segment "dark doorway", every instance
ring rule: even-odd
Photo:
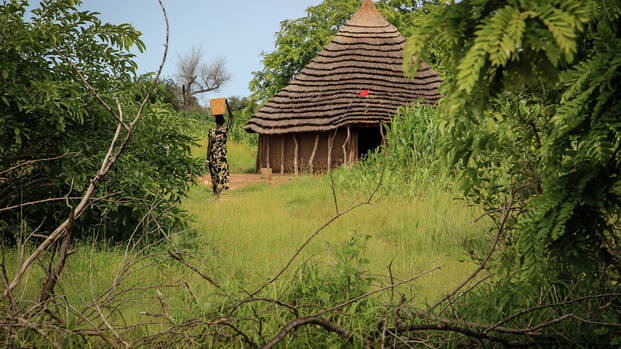
[[[380,132],[379,125],[374,127],[362,127],[357,129],[358,137],[358,155],[361,160],[369,151],[373,150],[378,147],[382,144],[382,137]]]

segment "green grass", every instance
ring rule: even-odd
[[[323,231],[303,251],[292,268],[291,273],[304,261],[330,266],[335,260],[334,250],[353,236],[369,238],[364,256],[370,260],[369,272],[377,276],[378,281],[385,285],[388,275],[387,266],[392,263],[392,274],[398,280],[403,280],[434,266],[442,266],[441,270],[413,284],[409,292],[416,292],[419,301],[433,300],[460,282],[475,266],[466,253],[466,249],[482,250],[487,243],[484,232],[488,229],[481,223],[473,223],[475,210],[455,201],[446,192],[435,192],[415,200],[397,201],[383,198],[369,206],[364,206],[339,219]],[[257,185],[226,193],[220,201],[214,201],[208,187],[194,187],[183,206],[194,215],[197,234],[189,240],[179,237],[178,242],[199,247],[199,254],[211,257],[205,260],[211,273],[224,282],[241,282],[248,290],[256,287],[279,270],[311,234],[336,213],[328,178],[302,177],[281,186]],[[366,198],[339,197],[341,210]]]
[[[224,285],[240,284],[247,289],[254,288],[278,271],[309,236],[336,213],[328,179],[306,176],[279,186],[260,184],[225,193],[220,201],[214,201],[209,187],[194,185],[183,205],[194,217],[195,232],[186,232],[175,236],[175,242],[200,257],[203,270]],[[476,266],[468,257],[465,247],[474,247],[477,251],[486,247],[486,226],[472,221],[476,211],[452,199],[448,193],[435,192],[415,200],[401,201],[381,199],[372,205],[361,207],[338,220],[323,231],[303,251],[290,271],[294,271],[304,261],[329,266],[335,260],[334,249],[353,236],[370,236],[364,256],[370,260],[369,271],[378,277],[378,282],[386,283],[388,273],[387,267],[392,261],[392,273],[396,280],[403,280],[433,266],[442,266],[441,270],[412,284],[411,291],[416,290],[419,301],[433,300],[461,281]],[[71,257],[62,283],[79,286],[66,288],[69,297],[85,297],[83,290],[101,291],[107,286],[123,257],[123,249],[113,247],[91,251],[89,246],[82,246],[77,254]],[[152,257],[145,267],[149,272],[136,274],[128,278],[131,284],[150,284],[169,275],[183,276],[199,294],[208,294],[215,291],[196,275],[183,271],[174,261]],[[29,297],[28,290],[34,288],[42,275],[36,270],[29,279],[24,297]],[[366,198],[339,197],[340,209]],[[95,273],[92,288],[88,277],[91,260]]]

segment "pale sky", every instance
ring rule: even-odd
[[[203,102],[211,98],[249,95],[248,84],[251,78],[251,72],[260,69],[260,51],[271,52],[274,47],[274,34],[279,31],[281,20],[304,17],[306,8],[320,4],[322,0],[187,0],[164,0],[170,27],[169,55],[163,71],[163,77],[173,77],[178,55],[191,51],[193,45],[202,47],[205,61],[208,62],[220,55],[227,59],[227,70],[233,77],[223,88],[201,98]],[[157,0],[84,0],[81,9],[100,12],[100,20],[114,24],[129,23],[144,34],[142,39],[146,45],[146,51],[135,58],[141,73],[156,70],[161,60],[165,30],[164,21]]]

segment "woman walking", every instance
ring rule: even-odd
[[[227,149],[226,144],[228,131],[231,127],[233,116],[227,101],[225,100],[226,105],[229,116],[228,121],[226,126],[224,126],[224,115],[215,115],[216,127],[215,129],[210,129],[208,133],[208,145],[206,162],[206,166],[210,171],[213,188],[213,190],[216,200],[218,199],[222,191],[229,189],[230,180],[229,175],[229,168],[227,160]]]

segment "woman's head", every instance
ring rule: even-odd
[[[222,126],[224,123],[224,116],[222,115],[216,115],[215,117],[215,121],[217,126]]]

